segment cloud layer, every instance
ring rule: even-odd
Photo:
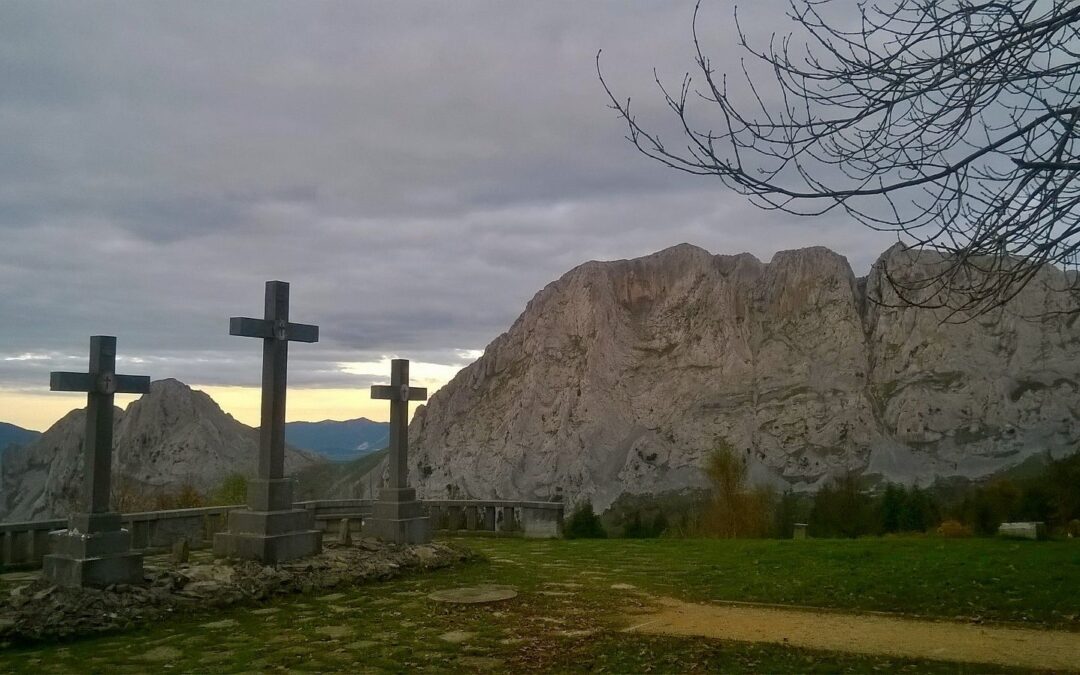
[[[375,363],[392,354],[453,368],[466,362],[512,322],[535,291],[583,261],[641,256],[685,240],[726,254],[749,251],[767,260],[777,250],[822,243],[846,255],[860,274],[890,242],[843,219],[798,220],[756,210],[713,181],[673,173],[641,157],[630,147],[596,77],[594,57],[603,47],[605,75],[647,117],[666,123],[651,73],[677,80],[692,64],[688,39],[692,3],[560,2],[528,3],[78,3],[43,2],[0,5],[0,356],[0,388],[45,388],[48,370],[82,368],[89,334],[117,334],[123,370],[210,385],[255,385],[259,376],[257,343],[226,335],[229,315],[259,316],[265,279],[292,282],[293,320],[321,324],[322,342],[293,348],[290,382],[301,387],[363,387],[380,378],[347,364]],[[716,2],[704,17],[716,61],[738,67],[728,4]],[[779,15],[762,8],[741,19],[767,36]]]

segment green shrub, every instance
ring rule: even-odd
[[[228,475],[215,491],[213,497],[212,502],[216,505],[230,505],[245,504],[247,495],[247,480],[244,475],[237,473]]]
[[[809,519],[809,532],[811,536],[822,538],[844,537],[853,538],[864,535],[875,533],[877,521],[873,501],[870,495],[862,489],[858,475],[851,470],[834,478],[819,489],[814,497]]]
[[[567,539],[586,538],[606,538],[607,534],[599,518],[594,511],[590,501],[584,501],[576,506],[564,528],[564,535]]]
[[[767,488],[750,486],[748,478],[749,466],[745,458],[741,457],[726,441],[720,441],[717,446],[707,457],[705,471],[711,486],[711,494],[703,515],[702,524],[705,534],[721,538],[766,537],[774,529],[773,496]]]

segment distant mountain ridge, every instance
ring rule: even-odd
[[[258,432],[224,412],[210,396],[173,379],[152,381],[149,392],[130,404],[126,411],[116,408],[114,422],[113,484],[114,492],[121,480],[149,489],[170,488],[189,485],[203,492],[213,490],[230,474],[254,475],[258,458]],[[38,520],[64,516],[81,501],[83,457],[81,451],[85,429],[85,408],[71,411],[34,441],[25,446],[9,448],[0,464],[0,521]],[[287,445],[285,459],[286,471],[291,474],[321,460],[308,453]]]
[[[31,442],[40,436],[41,432],[36,431],[23,428],[10,423],[0,422],[0,453],[9,446],[14,445],[25,445]]]
[[[332,420],[325,420],[317,422],[290,422],[286,424],[286,440],[294,446],[317,453],[333,461],[349,461],[386,447],[389,439],[389,424],[384,422],[377,422],[363,417],[344,421]]]

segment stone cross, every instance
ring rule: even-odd
[[[371,398],[381,400],[390,400],[391,413],[389,447],[389,489],[402,489],[407,487],[408,465],[408,401],[423,401],[427,399],[427,388],[409,387],[409,361],[405,359],[394,359],[391,363],[391,385],[372,385],[371,390]]]
[[[92,336],[90,346],[89,371],[85,373],[67,372],[51,372],[50,389],[54,391],[78,391],[87,393],[86,428],[83,446],[85,479],[84,495],[85,511],[70,514],[68,529],[50,532],[51,553],[43,557],[43,576],[52,583],[68,587],[104,587],[115,584],[136,584],[144,582],[142,554],[131,550],[130,533],[122,527],[121,514],[110,510],[111,468],[113,437],[114,397],[115,393],[147,393],[150,388],[150,377],[115,374],[116,338],[112,336]]]
[[[262,391],[261,408],[260,445],[258,465],[258,474],[261,479],[281,479],[284,475],[284,437],[285,425],[288,342],[295,341],[309,343],[317,342],[319,338],[319,326],[289,323],[289,283],[280,281],[267,281],[266,285],[264,319],[230,317],[230,335],[259,338],[263,339]]]
[[[84,498],[88,514],[102,514],[110,511],[111,465],[113,438],[114,393],[148,393],[151,379],[147,376],[119,375],[115,373],[116,336],[92,336],[90,340],[89,372],[51,372],[50,377],[50,390],[55,391],[72,391],[87,392],[86,433],[83,447],[85,474]]]
[[[427,400],[427,391],[423,388],[409,386],[409,361],[404,359],[394,359],[392,363],[391,382],[390,386],[378,385],[371,387],[371,398],[391,401],[391,414],[389,448],[389,485],[379,491],[379,499],[373,505],[372,516],[365,524],[366,532],[371,536],[399,544],[425,544],[431,541],[430,519],[423,504],[416,500],[415,490],[408,485],[408,402]]]
[[[214,534],[214,555],[257,560],[267,565],[317,554],[321,548],[321,531],[314,529],[313,512],[296,508],[292,496],[292,482],[284,477],[286,396],[288,341],[318,342],[318,326],[289,323],[289,283],[269,280],[266,284],[264,319],[236,317],[230,319],[230,335],[259,338],[263,340],[263,367],[258,477],[248,481],[247,509],[230,511],[228,531]]]

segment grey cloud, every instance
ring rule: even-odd
[[[48,370],[84,362],[88,334],[118,334],[121,363],[135,372],[205,384],[255,384],[259,373],[257,344],[227,335],[228,316],[260,314],[265,279],[292,281],[293,320],[321,324],[322,342],[293,349],[290,381],[297,386],[367,386],[364,376],[342,372],[336,364],[398,355],[435,363],[461,364],[458,349],[480,349],[509,326],[536,290],[586,260],[634,257],[685,241],[727,254],[748,250],[767,260],[775,250],[823,243],[848,256],[860,274],[892,240],[839,219],[799,220],[757,210],[713,181],[677,174],[645,160],[630,148],[596,78],[594,56],[603,47],[605,75],[645,115],[663,125],[667,115],[651,81],[652,68],[677,81],[690,62],[690,3],[600,2],[490,3],[4,3],[0,5],[0,302],[0,386],[46,386]],[[717,2],[709,11],[719,56],[734,58],[728,3]],[[770,31],[777,13],[757,6],[751,19]],[[56,360],[4,361],[5,355],[48,353]]]

